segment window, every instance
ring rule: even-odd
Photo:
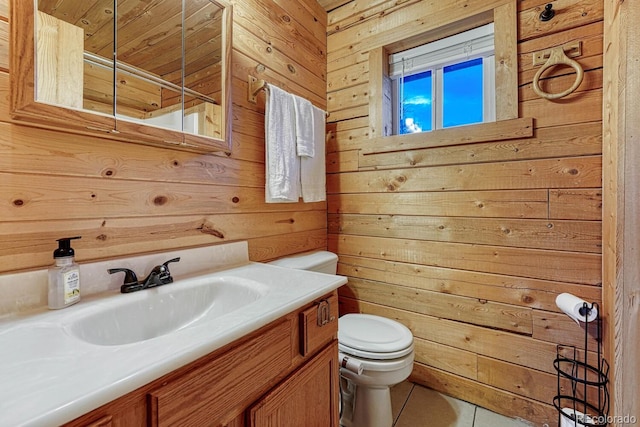
[[[393,130],[394,135],[428,131],[470,124],[495,121],[494,23],[486,25],[407,50],[389,55],[389,76],[392,80]]]

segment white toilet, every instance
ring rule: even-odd
[[[414,353],[413,338],[411,331],[403,325],[393,320],[378,316],[363,314],[347,314],[339,318],[338,332],[341,391],[341,411],[340,424],[345,427],[391,427],[393,422],[391,408],[390,387],[407,379],[413,368]],[[336,274],[338,256],[324,250],[276,260],[271,263],[284,267],[316,271],[329,274]]]

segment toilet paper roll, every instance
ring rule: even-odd
[[[364,369],[362,363],[358,360],[349,357],[341,354],[341,367],[346,369],[357,374],[357,375],[361,375]]]
[[[562,293],[557,296],[556,300],[556,304],[560,309],[577,323],[582,322],[590,322],[596,319],[598,315],[597,308],[591,304],[586,302],[586,301],[568,293]],[[584,306],[585,302],[589,309],[585,311]]]
[[[596,424],[592,417],[581,412],[570,408],[566,407],[562,409],[562,413],[560,427],[576,427],[591,426],[595,426]],[[578,420],[576,423],[576,419]]]

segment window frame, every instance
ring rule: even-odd
[[[387,107],[391,102],[391,80],[389,76],[388,55],[468,30],[492,22],[494,23],[495,39],[495,101],[496,122],[518,118],[517,26],[517,6],[515,0],[508,0],[482,11],[476,11],[460,17],[458,21],[439,27],[433,26],[422,32],[405,36],[400,39],[392,41],[385,46],[373,47],[369,51],[369,133],[370,139],[393,137],[409,138],[413,135],[421,135],[427,147],[430,132],[414,134],[392,135],[391,109]],[[438,130],[439,133],[458,128],[454,127]],[[483,125],[492,125],[492,121]]]
[[[495,104],[495,34],[493,22],[475,28],[393,54],[389,54],[389,76],[392,82],[391,88],[392,96],[392,135],[401,135],[400,130],[403,119],[400,115],[400,100],[401,88],[404,78],[427,72],[431,72],[431,98],[432,102],[431,121],[431,128],[422,132],[446,129],[457,126],[486,123],[496,121]],[[483,116],[482,121],[444,127],[444,72],[447,67],[482,58],[482,98]],[[397,70],[405,60],[411,65],[407,73]],[[467,55],[465,45],[476,43],[477,50]]]

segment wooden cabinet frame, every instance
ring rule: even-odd
[[[59,129],[75,133],[96,135],[104,138],[203,153],[221,153],[229,155],[231,148],[231,75],[232,25],[232,6],[224,0],[215,0],[225,7],[222,42],[224,51],[222,71],[222,88],[220,119],[220,139],[212,138],[118,119],[114,116],[87,110],[71,108],[35,101],[36,81],[34,3],[30,1],[12,0],[10,10],[11,17],[10,48],[10,108],[12,119],[17,122],[45,128]]]

